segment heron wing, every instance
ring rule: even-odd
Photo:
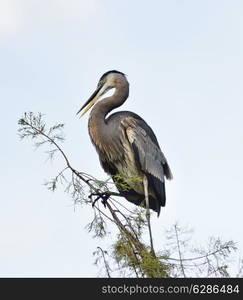
[[[146,174],[148,179],[150,188],[152,189],[155,194],[157,199],[156,203],[158,214],[160,210],[160,206],[165,206],[166,198],[165,194],[165,190],[164,177],[168,179],[172,179],[172,174],[166,159],[164,155],[159,146],[157,139],[152,130],[143,119],[139,118],[140,119],[132,117],[123,118],[122,124],[125,130],[127,138],[131,145],[134,152],[136,162],[139,164],[139,168]]]
[[[139,119],[132,117],[128,117],[122,120],[122,124],[126,132],[127,137],[135,152],[136,157],[142,170],[149,173],[157,178],[162,182],[164,182],[164,176],[168,179],[172,179],[173,177],[169,166],[167,160],[164,155],[160,148],[157,140],[155,135],[152,130],[145,121],[140,118]]]

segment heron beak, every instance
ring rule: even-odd
[[[80,112],[81,113],[80,117],[81,117],[93,106],[100,96],[100,92],[102,87],[98,87],[95,91],[91,96],[85,103],[77,113],[77,116]]]

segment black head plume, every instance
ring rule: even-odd
[[[125,76],[125,74],[119,71],[115,70],[111,70],[109,71],[108,71],[101,76],[100,81],[102,81],[108,74],[113,73],[121,74],[121,75]]]

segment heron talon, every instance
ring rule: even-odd
[[[94,207],[96,202],[101,198],[102,199],[101,202],[104,206],[106,209],[106,205],[108,198],[109,200],[110,195],[106,193],[93,193],[89,195],[89,199],[90,197],[91,201],[93,196],[97,196],[96,198],[92,203],[92,207]]]
[[[103,193],[101,196],[102,200],[103,201],[101,201],[105,208],[106,208],[107,200],[109,199],[110,195],[106,193]]]
[[[98,201],[99,197],[95,197],[97,198],[92,202],[92,207],[94,208],[96,202]],[[91,198],[92,201],[92,196],[88,198]]]

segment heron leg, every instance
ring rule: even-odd
[[[146,216],[148,224],[149,234],[150,238],[151,252],[154,256],[155,255],[153,243],[152,230],[151,231],[150,214],[149,202],[148,185],[148,179],[147,179],[146,175],[144,175],[143,180],[144,192],[145,198],[146,212]]]

